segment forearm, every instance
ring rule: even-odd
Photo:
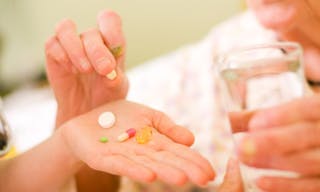
[[[82,165],[79,160],[78,162],[67,149],[58,130],[54,135],[47,140],[30,150],[10,160],[4,160],[0,162],[0,191],[56,191],[78,171]]]
[[[75,178],[76,178],[77,190],[80,192],[101,191],[115,192],[118,191],[120,184],[120,180],[119,176],[112,175],[104,172],[98,171],[92,169],[87,166],[82,166],[80,170],[76,173]],[[85,112],[86,110],[81,109],[78,105],[79,109],[78,112],[73,111],[71,112],[67,110],[63,110],[59,106],[56,121],[56,125],[57,129],[62,124],[72,118]]]

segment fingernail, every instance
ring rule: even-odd
[[[113,80],[116,79],[117,75],[116,71],[114,70],[113,70],[108,74],[106,76],[109,80]]]
[[[247,136],[243,138],[240,144],[240,150],[241,154],[242,154],[249,157],[255,154],[256,152],[256,146],[254,140],[248,136]]]
[[[90,66],[89,62],[85,59],[81,59],[80,62],[80,66],[81,64],[82,69],[86,71],[90,69],[91,66]]]

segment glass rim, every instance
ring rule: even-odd
[[[302,52],[302,48],[300,44],[295,42],[287,41],[283,41],[281,42],[262,43],[259,44],[249,45],[232,49],[226,52],[218,54],[216,58],[215,57],[215,61],[221,61],[221,59],[226,59],[226,58],[240,53],[249,51],[257,49],[275,48],[279,47],[278,48],[284,47],[282,48],[293,48],[297,50],[298,51],[294,51],[288,54],[288,56],[291,55],[301,52]]]
[[[216,58],[214,60],[214,64],[215,62],[218,68],[219,68],[223,67],[221,65],[229,58],[233,56],[241,55],[241,53],[245,53],[251,51],[262,49],[275,48],[292,48],[295,50],[291,52],[289,52],[286,56],[286,57],[290,57],[291,55],[302,54],[302,48],[300,44],[295,42],[285,41],[281,42],[275,42],[265,43],[250,45],[245,46],[236,48],[231,50],[224,53],[218,54]]]

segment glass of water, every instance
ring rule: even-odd
[[[253,46],[232,51],[224,55],[220,55],[216,61],[220,78],[222,79],[224,89],[226,93],[225,95],[227,111],[232,112],[249,112],[253,110],[270,107],[289,101],[295,98],[301,97],[307,92],[307,84],[304,76],[302,55],[302,49],[299,44],[288,42],[280,42],[276,43],[266,44]],[[241,165],[243,176],[245,181],[246,191],[260,191],[254,184],[254,180],[258,174],[275,174],[283,176],[293,176],[294,174],[289,172],[264,170],[251,168]]]

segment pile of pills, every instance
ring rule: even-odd
[[[119,142],[123,142],[135,136],[136,136],[136,142],[140,144],[144,144],[149,142],[151,140],[152,134],[152,128],[147,126],[141,129],[137,132],[136,129],[132,128],[128,129],[123,133],[119,135],[117,139]],[[98,118],[98,122],[99,124],[102,128],[106,128],[108,129],[113,127],[116,121],[116,116],[111,112],[102,112]],[[106,143],[109,141],[108,138],[103,136],[98,140],[102,143]]]

